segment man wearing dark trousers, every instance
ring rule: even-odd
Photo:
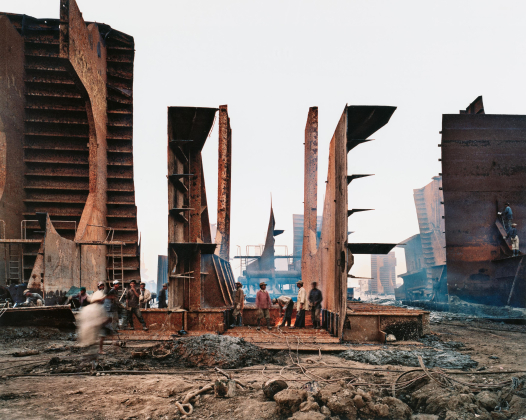
[[[168,300],[167,291],[168,285],[165,283],[164,283],[160,292],[159,291],[158,300],[158,308],[160,309],[167,308],[167,298]]]
[[[314,328],[315,329],[320,328],[320,323],[319,321],[320,317],[322,297],[322,293],[317,287],[317,282],[312,282],[311,284],[312,288],[309,294],[309,298],[308,299],[311,306],[311,316]]]
[[[149,330],[142,316],[139,306],[139,301],[140,293],[136,289],[136,281],[132,280],[130,283],[130,289],[127,291],[126,298],[127,316],[130,327],[130,329],[134,330],[133,323],[133,313],[142,325],[144,331]]]

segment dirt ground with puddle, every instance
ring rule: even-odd
[[[105,354],[93,364],[91,353],[76,347],[74,334],[50,329],[4,329],[0,334],[0,419],[210,419],[346,419],[485,420],[526,418],[526,326],[502,324],[477,319],[468,322],[459,317],[454,319],[438,318],[430,325],[434,335],[425,337],[419,342],[397,342],[387,345],[349,345],[352,352],[395,352],[399,350],[413,354],[432,350],[436,352],[454,351],[474,362],[463,371],[434,368],[433,381],[422,370],[401,375],[417,368],[395,364],[368,364],[361,361],[349,360],[336,353],[300,353],[285,351],[264,355],[258,364],[257,353],[247,352],[243,343],[238,343],[241,353],[256,356],[235,369],[224,369],[245,386],[237,387],[234,398],[216,398],[213,393],[202,394],[195,403],[193,415],[185,417],[179,411],[175,402],[182,402],[188,393],[224,377],[213,369],[212,359],[221,362],[221,354],[214,354],[203,368],[189,367],[185,354],[202,361],[204,356],[196,354],[196,346],[188,346],[192,351],[181,352],[173,343],[149,343],[127,342],[125,347],[105,345]],[[268,400],[261,387],[270,379],[284,380],[289,387]],[[37,349],[39,354],[15,358],[12,353]],[[228,346],[222,344],[221,351],[234,351]],[[393,398],[393,382],[397,385]]]

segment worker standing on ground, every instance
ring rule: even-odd
[[[305,311],[307,308],[308,303],[307,300],[306,291],[303,287],[303,283],[304,282],[300,281],[296,283],[298,288],[297,307],[297,313],[295,322],[294,326],[289,328],[305,328]]]
[[[511,228],[511,224],[513,219],[513,213],[511,209],[509,201],[505,203],[506,206],[503,212],[498,214],[500,214],[501,215],[505,231],[506,231],[507,234]]]
[[[513,256],[518,256],[520,252],[519,251],[519,242],[518,231],[516,228],[517,224],[516,223],[512,223],[510,228],[508,232],[507,238],[511,238],[512,246]]]
[[[240,282],[236,282],[236,291],[234,297],[234,309],[232,314],[234,319],[233,323],[230,328],[237,326],[242,326],[242,312],[244,305],[245,296],[243,290],[242,284]]]
[[[130,288],[127,292],[126,297],[126,302],[127,314],[128,322],[130,326],[129,329],[134,330],[133,321],[133,316],[134,314],[142,325],[142,329],[146,331],[148,328],[143,318],[139,307],[139,303],[140,293],[136,289],[136,280],[131,280],[130,284]]]
[[[258,308],[257,315],[257,330],[260,330],[260,321],[263,317],[266,318],[267,323],[267,327],[270,331],[272,329],[270,325],[270,314],[269,310],[271,306],[271,300],[268,291],[266,291],[266,283],[262,282],[260,284],[260,290],[256,294],[256,307]]]
[[[282,309],[285,309],[285,312],[282,323],[281,322],[280,327],[291,326],[291,319],[293,311],[294,306],[294,302],[291,297],[283,295],[278,298],[272,301],[273,304],[278,304],[280,308],[280,318],[282,315]]]
[[[113,283],[113,288],[107,293],[106,298],[110,301],[106,310],[107,310],[112,319],[112,329],[114,332],[119,330],[119,313],[123,314],[123,318],[127,319],[126,318],[126,313],[123,306],[120,302],[119,291],[119,281],[115,280]]]
[[[161,290],[160,291],[158,297],[158,308],[160,309],[167,308],[167,298],[168,300],[167,291],[168,287],[167,283],[164,283]]]
[[[146,309],[150,308],[150,306],[151,294],[149,290],[145,288],[145,283],[141,281],[140,286],[140,296],[139,301],[141,310],[142,309]]]
[[[320,321],[321,303],[323,299],[321,290],[317,289],[317,282],[312,282],[311,284],[312,288],[309,294],[308,298],[311,308],[311,316],[313,324],[314,329],[320,329]]]
[[[26,307],[43,306],[43,299],[41,295],[37,293],[33,293],[28,289],[27,288],[24,292],[25,298],[26,296],[26,301],[16,306],[19,307]]]

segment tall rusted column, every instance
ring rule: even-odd
[[[219,135],[218,158],[218,181],[217,230],[215,242],[218,243],[219,256],[223,259],[229,261],[230,233],[230,217],[231,195],[231,134],[230,119],[228,115],[228,109],[226,104],[219,107]]]
[[[201,233],[202,229],[201,217],[202,167],[201,152],[197,151],[192,151],[190,158],[190,172],[193,174],[190,181],[189,200],[189,205],[190,209],[189,214],[189,243],[202,243]],[[197,310],[201,308],[201,298],[202,294],[201,287],[201,249],[197,246],[190,256],[190,270],[192,279],[189,279],[189,310]]]
[[[308,291],[311,287],[311,282],[318,281],[317,258],[317,181],[318,155],[318,107],[310,107],[305,130],[305,156],[304,179],[304,229],[301,268],[304,286]]]

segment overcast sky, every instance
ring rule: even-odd
[[[319,208],[321,212],[326,181],[329,143],[345,105],[388,105],[398,107],[389,124],[372,136],[376,141],[360,145],[349,154],[349,174],[373,173],[377,175],[352,182],[349,188],[349,208],[372,208],[376,210],[355,215],[348,219],[352,242],[399,242],[419,232],[412,190],[425,186],[439,171],[441,114],[456,113],[482,94],[487,114],[525,114],[526,26],[526,2],[520,1],[277,1],[195,1],[76,0],[86,20],[102,22],[134,37],[136,47],[134,85],[134,162],[136,197],[145,262],[150,279],[156,278],[157,254],[167,254],[167,106],[217,107],[228,103],[233,133],[231,256],[239,245],[244,254],[246,245],[264,243],[272,194],[277,228],[286,230],[275,242],[292,250],[292,213],[303,213],[303,190],[304,130],[309,106],[319,106]],[[0,0],[0,10],[43,18],[59,18],[59,0]],[[217,195],[217,124],[203,151],[211,223],[215,222]],[[370,257],[358,255],[351,273],[358,276],[370,276]],[[405,273],[404,250],[397,250],[397,274]]]

